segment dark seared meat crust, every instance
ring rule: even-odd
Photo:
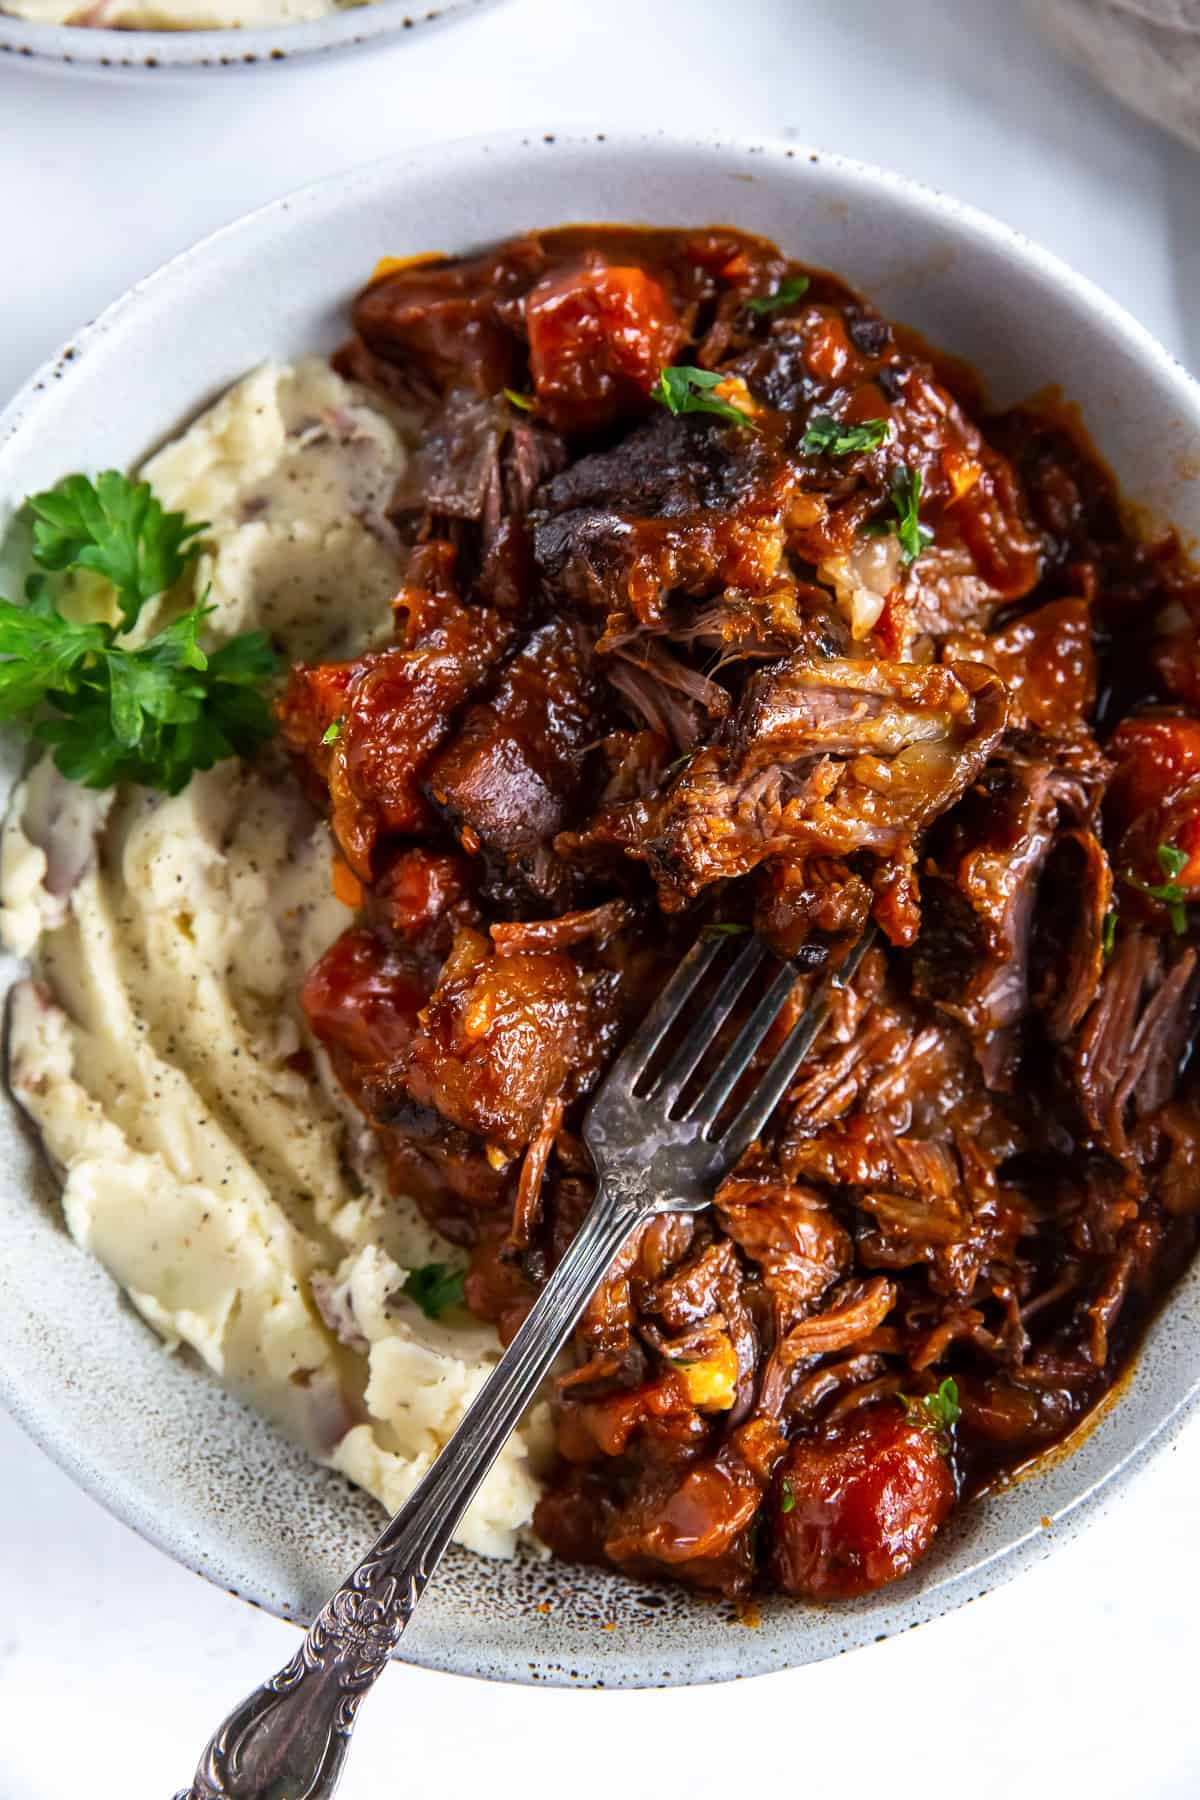
[[[393,1181],[468,1258],[466,1305],[509,1339],[588,1209],[592,1173],[577,1132],[589,1091],[698,928],[757,929],[796,966],[795,1008],[820,969],[874,917],[881,933],[764,1136],[699,1217],[657,1219],[625,1248],[586,1310],[555,1399],[559,1460],[537,1512],[536,1528],[557,1553],[735,1595],[756,1585],[822,1599],[853,1595],[908,1573],[957,1501],[1064,1437],[1110,1387],[1195,1242],[1200,1211],[1200,1106],[1188,1062],[1200,1008],[1192,897],[1200,898],[1200,586],[1174,543],[1132,536],[1105,472],[1060,419],[1021,411],[987,420],[957,374],[830,276],[791,266],[775,246],[734,233],[581,229],[531,236],[467,261],[395,267],[360,295],[340,368],[424,414],[423,446],[392,513],[402,543],[392,641],[349,663],[293,669],[279,717],[305,786],[331,819],[337,889],[358,916],[311,972],[300,997],[314,1035],[378,1137]],[[712,371],[746,423],[658,407],[651,390],[668,363]],[[842,430],[876,420],[863,447],[819,448],[832,419]]]

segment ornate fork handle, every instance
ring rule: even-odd
[[[612,1259],[648,1210],[641,1194],[606,1181],[567,1252],[431,1469],[349,1578],[318,1614],[296,1656],[232,1712],[208,1743],[193,1782],[176,1800],[328,1800],[338,1784],[357,1708],[382,1671],[406,1627],[461,1518],[538,1389]]]

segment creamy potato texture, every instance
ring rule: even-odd
[[[499,1352],[494,1332],[459,1313],[434,1324],[400,1290],[413,1266],[454,1257],[408,1201],[389,1194],[367,1129],[346,1105],[306,1036],[295,998],[305,971],[351,917],[331,892],[329,837],[272,751],[256,769],[231,761],[197,777],[173,799],[138,789],[96,795],[65,782],[44,758],[16,792],[0,845],[0,930],[34,970],[14,996],[11,1076],[63,1177],[63,1214],[76,1241],[97,1256],[168,1345],[190,1345],[217,1377],[393,1510],[430,1465]],[[405,420],[388,416],[316,358],[251,374],[144,469],[164,505],[212,522],[195,581],[210,588],[217,637],[261,626],[291,658],[346,655],[388,628],[398,563],[384,509],[407,465]],[[512,1440],[462,1523],[461,1542],[486,1554],[508,1554],[531,1515],[550,1425],[543,1405]]]
[[[84,27],[132,30],[165,30],[250,29],[289,25],[317,19],[364,4],[370,0],[227,0],[97,0],[35,0],[8,0],[0,11],[41,23]]]

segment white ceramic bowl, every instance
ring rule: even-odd
[[[115,71],[128,76],[280,64],[300,58],[348,52],[386,38],[426,34],[430,28],[467,21],[477,11],[499,0],[375,0],[319,19],[252,29],[141,31],[54,25],[27,20],[0,11],[0,54],[32,59],[40,69],[65,73],[75,71],[99,76]]]
[[[575,220],[736,225],[777,238],[793,256],[840,271],[884,309],[981,368],[999,404],[1060,382],[1135,502],[1200,534],[1200,489],[1192,474],[1200,431],[1200,389],[1130,317],[1082,278],[1001,226],[913,183],[835,157],[784,147],[561,136],[455,143],[337,177],[256,213],[179,257],[117,303],[33,379],[0,419],[0,530],[24,496],[69,471],[132,463],[261,358],[334,345],[346,329],[346,303],[382,254],[466,249],[529,228]],[[307,1460],[184,1357],[168,1357],[101,1270],[69,1241],[57,1217],[53,1187],[16,1115],[0,1111],[0,1385],[12,1410],[53,1456],[111,1510],[193,1569],[284,1616],[305,1619],[362,1551],[379,1522],[374,1504]],[[1074,1529],[1175,1431],[1200,1391],[1200,1269],[1192,1271],[1150,1334],[1132,1379],[1077,1450],[984,1504],[964,1507],[912,1579],[836,1610],[773,1600],[756,1630],[730,1629],[728,1608],[555,1562],[490,1563],[459,1552],[451,1558],[402,1644],[403,1656],[434,1667],[516,1680],[634,1686],[719,1679],[813,1661],[931,1618],[1031,1564]]]

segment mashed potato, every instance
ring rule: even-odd
[[[400,1290],[413,1266],[453,1257],[408,1201],[389,1195],[368,1131],[345,1104],[318,1056],[315,1080],[295,995],[305,971],[351,917],[331,892],[329,836],[270,752],[257,769],[232,761],[199,775],[173,799],[139,789],[97,795],[68,784],[44,758],[16,792],[0,845],[0,931],[35,971],[14,995],[11,1080],[63,1175],[63,1211],[73,1237],[100,1259],[168,1345],[189,1344],[223,1381],[393,1510],[428,1468],[498,1355],[495,1333],[457,1314],[453,1324],[433,1324]],[[291,657],[344,656],[387,628],[398,563],[384,511],[406,464],[405,428],[316,359],[259,369],[230,392],[144,470],[164,504],[212,522],[196,583],[209,587],[221,636],[261,625]],[[551,1430],[542,1405],[512,1440],[463,1521],[459,1541],[483,1553],[506,1555],[530,1518]]]
[[[300,23],[369,3],[369,0],[7,0],[0,12],[47,24],[139,30],[251,29]]]

